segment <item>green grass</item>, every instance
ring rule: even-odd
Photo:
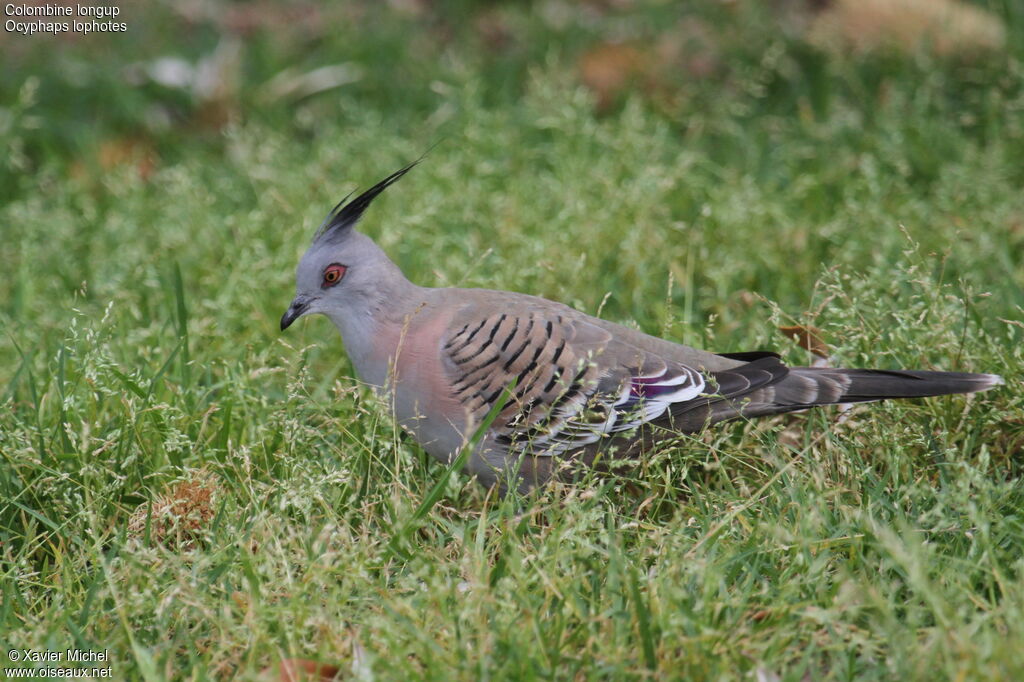
[[[1024,674],[1024,396],[1024,106],[1022,41],[1011,39],[1013,52],[967,63],[923,57],[831,58],[776,30],[756,5],[699,4],[691,11],[718,28],[728,68],[719,81],[672,83],[674,98],[633,92],[600,117],[574,75],[574,57],[592,41],[670,31],[680,10],[649,2],[620,12],[570,8],[568,25],[550,18],[558,3],[493,9],[516,36],[510,47],[494,49],[460,16],[490,12],[487,5],[450,1],[421,16],[363,5],[331,35],[274,25],[246,38],[235,124],[203,129],[200,101],[151,85],[129,88],[101,66],[112,48],[125,64],[168,54],[207,55],[222,37],[214,23],[176,33],[152,28],[176,20],[168,7],[137,11],[134,37],[58,45],[18,39],[0,84],[5,106],[0,133],[13,151],[0,170],[0,569],[0,642],[18,650],[109,649],[115,679],[251,679],[283,657],[333,662],[358,678],[404,679],[829,679],[1020,679]],[[352,373],[334,328],[323,318],[304,320],[282,336],[276,324],[292,296],[294,266],[329,206],[415,158],[440,139],[423,163],[376,202],[362,225],[418,283],[503,288],[543,295],[668,338],[721,351],[777,348],[791,364],[810,361],[776,326],[803,322],[823,329],[837,365],[953,369],[1001,373],[1008,385],[986,394],[859,406],[841,418],[833,409],[720,428],[664,446],[632,475],[500,499],[432,460],[399,432]],[[259,104],[258,86],[285,66],[311,67],[344,61],[360,63],[362,81],[297,102]],[[134,163],[105,165],[97,149],[120,138],[141,139],[159,160],[144,178]],[[168,530],[164,502],[176,483],[195,478],[211,494]],[[1024,33],[1020,11],[993,3],[1014,38]],[[150,125],[154,106],[172,112],[170,127]]]

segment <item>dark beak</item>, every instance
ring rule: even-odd
[[[282,331],[286,330],[292,323],[306,312],[310,305],[310,301],[304,298],[297,297],[291,304],[281,319],[280,326]]]

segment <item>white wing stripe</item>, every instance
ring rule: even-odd
[[[596,442],[604,435],[625,432],[661,417],[674,404],[686,402],[698,398],[707,386],[704,376],[698,371],[688,367],[677,367],[678,373],[668,376],[668,370],[661,375],[635,376],[615,394],[613,401],[606,400],[611,396],[591,395],[589,402],[585,396],[575,397],[554,411],[551,422],[546,425],[545,432],[529,441],[514,442],[512,449],[521,452],[529,451],[537,456],[555,456]],[[588,422],[583,414],[591,404],[595,410],[607,410],[607,415],[601,422]],[[667,392],[659,392],[668,387],[679,387]]]

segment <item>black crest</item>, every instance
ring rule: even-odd
[[[351,194],[342,199],[330,212],[314,237],[314,242],[323,239],[332,241],[342,236],[353,227],[374,199],[416,165],[418,160],[393,173],[359,195],[353,200],[346,202]]]

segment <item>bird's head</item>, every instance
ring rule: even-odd
[[[369,312],[387,290],[387,284],[396,280],[405,281],[399,270],[370,238],[355,230],[354,226],[373,200],[391,184],[395,182],[413,167],[414,163],[394,173],[350,201],[345,198],[335,206],[317,232],[312,243],[300,260],[296,272],[296,295],[281,320],[280,326],[283,331],[302,315],[319,313],[327,315],[336,321],[349,315]]]

